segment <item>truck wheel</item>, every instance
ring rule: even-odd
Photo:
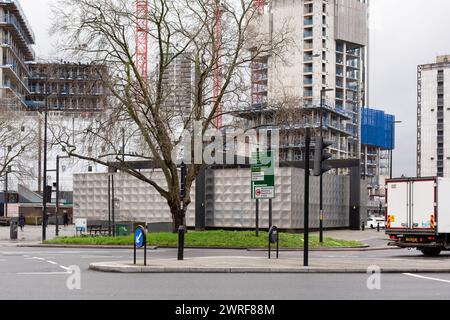
[[[437,248],[424,248],[426,249],[421,249],[421,251],[425,256],[430,257],[435,257],[439,256],[442,250],[443,249]]]

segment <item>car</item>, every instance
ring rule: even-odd
[[[384,217],[369,217],[368,221],[367,222],[367,226],[371,228],[372,229],[376,229],[379,223],[380,228],[382,228],[384,229],[386,225]]]

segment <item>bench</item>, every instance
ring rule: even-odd
[[[12,219],[8,217],[0,217],[0,225],[3,226],[10,226],[10,225]]]
[[[102,236],[109,235],[109,228],[101,225],[88,225],[87,229],[88,233],[92,236]]]

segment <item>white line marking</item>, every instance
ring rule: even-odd
[[[54,265],[58,265],[57,264],[56,262],[50,261],[48,260],[47,262]]]
[[[48,273],[42,272],[40,273],[38,272],[34,273],[17,273],[17,275],[63,275],[72,274],[69,272],[46,272]]]
[[[64,266],[58,266],[61,268],[67,271],[69,270],[69,268]]]
[[[429,277],[422,276],[409,273],[404,273],[404,275],[421,279],[435,281],[447,283],[450,283],[450,280],[441,279]]]

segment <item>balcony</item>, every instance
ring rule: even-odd
[[[313,18],[312,18],[306,17],[308,18],[304,18],[304,24],[305,26],[309,26],[313,25]]]
[[[1,25],[13,32],[18,40],[17,42],[20,46],[23,51],[24,49],[26,60],[31,61],[35,59],[35,53],[31,45],[34,44],[34,40],[23,30],[20,24],[15,16],[10,14],[2,14],[0,17],[0,25]]]
[[[313,31],[305,30],[304,33],[304,38],[309,38],[313,37]]]
[[[313,6],[312,4],[308,4],[304,6],[304,14],[307,15],[313,14]]]
[[[346,65],[348,68],[359,69],[360,69],[359,64],[360,63],[356,60],[349,60],[351,61],[347,61]]]
[[[311,78],[305,78],[304,81],[304,85],[312,85],[313,83],[313,79]]]
[[[312,50],[313,48],[313,43],[311,42],[305,42],[304,45],[304,49],[307,50]]]
[[[311,66],[305,66],[304,69],[304,73],[313,73],[313,67]]]
[[[311,90],[304,90],[304,97],[309,97],[307,98],[312,97],[313,97],[313,91]]]
[[[304,61],[306,62],[313,61],[313,56],[311,55],[304,55]]]

